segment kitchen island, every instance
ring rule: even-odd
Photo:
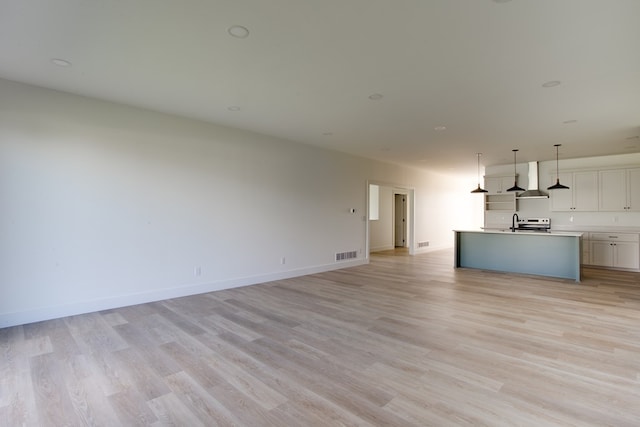
[[[455,258],[455,268],[471,268],[573,279],[578,283],[581,279],[582,233],[572,232],[529,232],[504,230],[454,230]]]

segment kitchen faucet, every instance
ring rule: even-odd
[[[518,217],[517,213],[514,213],[512,217],[512,222],[511,231],[514,232],[515,232],[516,228],[516,221],[519,221],[519,217]]]

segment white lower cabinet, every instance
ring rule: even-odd
[[[589,243],[590,245],[590,264],[598,266],[632,269],[636,270],[640,268],[640,235],[633,233],[590,233]]]

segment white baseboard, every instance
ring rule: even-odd
[[[440,246],[430,246],[421,248],[417,248],[415,249],[414,254],[418,254],[431,252],[446,249],[450,249],[454,247],[451,245],[442,245]]]
[[[257,284],[296,277],[328,271],[368,264],[369,259],[357,259],[347,261],[266,274],[262,275],[236,278],[207,283],[168,288],[133,294],[122,295],[96,300],[91,300],[75,303],[0,314],[0,328],[8,327],[64,317],[111,309],[186,296]]]

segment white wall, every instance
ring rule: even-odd
[[[394,223],[393,222],[393,188],[385,185],[379,185],[379,219],[369,221],[370,243],[369,242],[371,252],[394,249],[393,232]]]
[[[464,212],[476,201],[467,192],[473,185],[474,177],[453,178],[350,156],[247,132],[0,80],[0,327],[107,308],[208,291],[364,263],[366,250],[366,180],[396,183],[416,188],[416,241],[430,240],[435,248],[452,246],[452,228],[468,227],[475,219],[444,214],[454,210]],[[359,256],[355,262],[335,263],[335,252],[358,250]]]
[[[552,228],[573,228],[578,230],[582,227],[608,227],[612,228],[621,227],[635,228],[640,227],[640,212],[555,212],[550,210],[550,199],[519,199],[518,204],[518,217],[551,217]],[[558,163],[560,172],[576,169],[587,169],[628,166],[640,166],[640,153],[633,153],[629,154],[571,159],[561,159]],[[546,188],[555,183],[556,161],[539,162],[539,188],[548,193]],[[513,175],[513,164],[486,167],[486,175]],[[525,189],[528,185],[527,168],[527,163],[517,164],[518,184]],[[503,225],[510,226],[511,220],[511,214],[504,214]],[[571,184],[561,182],[566,185]]]

